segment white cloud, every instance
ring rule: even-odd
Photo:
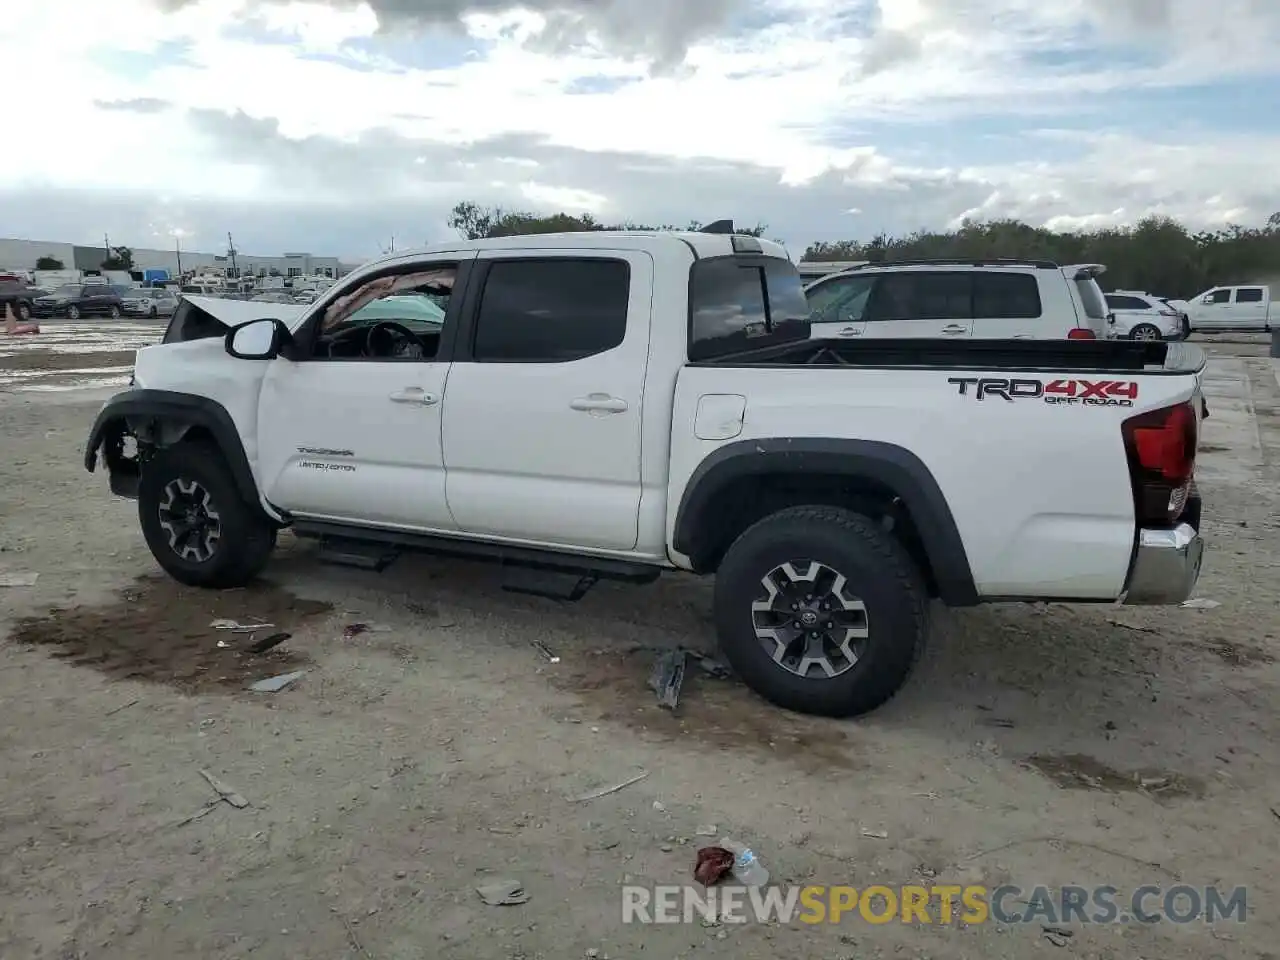
[[[1063,0],[1051,5],[1029,0],[706,0],[702,6],[674,0],[537,0],[511,10],[505,0],[275,2],[170,0],[163,16],[153,0],[116,0],[110,17],[84,17],[82,0],[8,0],[0,53],[7,75],[38,85],[37,124],[52,146],[0,152],[0,202],[26,233],[41,233],[40,213],[19,205],[23,197],[110,196],[120,229],[217,234],[203,219],[218,205],[307,203],[342,214],[357,243],[378,204],[439,223],[453,201],[466,198],[644,221],[708,219],[707,198],[732,205],[731,215],[765,218],[792,240],[937,226],[966,217],[1015,216],[1064,228],[1123,222],[1157,210],[1203,225],[1266,217],[1280,202],[1279,136],[1262,132],[1207,135],[1221,107],[1197,116],[1177,109],[1177,85],[1230,78],[1276,90],[1280,3],[1245,0]],[[1170,89],[1167,125],[1138,130],[1112,116],[1126,98]],[[394,63],[382,40],[406,37],[421,59],[442,50],[440,67]]]

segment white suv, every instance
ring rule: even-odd
[[[824,277],[805,287],[811,310],[811,336],[816,339],[877,338],[1106,339],[1108,319],[1104,296],[1095,278],[1106,269],[1098,264],[1063,266],[1046,261],[956,260],[903,261],[872,264]]]
[[[1145,292],[1128,290],[1119,290],[1106,294],[1105,300],[1112,316],[1109,337],[1139,340],[1171,340],[1182,339],[1186,332],[1182,313],[1166,301]]]

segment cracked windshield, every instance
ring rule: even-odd
[[[1264,960],[1274,958],[1280,918],[1270,901],[1280,809],[1280,274],[1280,2],[1163,0],[258,0],[6,0],[0,24],[10,135],[0,161],[0,719],[0,958],[574,960],[838,958],[842,960]]]

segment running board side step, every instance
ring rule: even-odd
[[[332,522],[296,520],[292,526],[295,536],[320,540],[320,561],[381,572],[404,552],[422,553],[495,563],[505,569],[511,568],[510,582],[504,588],[510,591],[572,602],[579,600],[601,579],[645,585],[657,579],[661,571],[658,566],[628,561],[447,537],[360,527]]]

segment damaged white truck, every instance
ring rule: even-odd
[[[139,350],[132,387],[108,401],[91,429],[84,465],[105,464],[114,493],[137,499],[142,531],[159,565],[183,583],[219,588],[241,585],[263,571],[281,528],[319,539],[328,558],[379,568],[407,549],[484,559],[571,578],[575,598],[599,577],[648,582],[667,570],[715,576],[714,617],[722,654],[751,688],[782,707],[815,714],[854,715],[876,708],[902,687],[924,646],[930,597],[952,606],[1015,600],[1173,604],[1190,596],[1202,566],[1201,503],[1193,481],[1204,353],[1183,343],[1087,341],[810,341],[809,312],[796,268],[778,244],[728,233],[597,233],[464,242],[380,259],[351,274],[298,315],[227,325],[193,304],[178,311],[162,343]]]

